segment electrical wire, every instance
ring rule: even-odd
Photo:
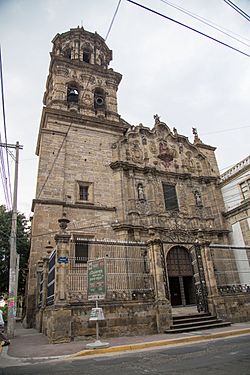
[[[248,128],[250,128],[250,126],[242,126],[244,127],[230,128],[221,130],[213,132],[203,133],[199,134],[201,135],[205,135],[216,134],[226,132],[238,130]]]
[[[7,132],[6,119],[5,110],[4,93],[3,74],[2,62],[1,45],[0,46],[0,68],[1,86],[2,105],[3,114],[4,132],[5,137],[6,151],[6,157],[8,173],[9,185],[10,201],[12,201],[11,197],[12,197],[11,181],[10,176],[9,160],[7,146],[8,141],[7,140]]]
[[[250,57],[250,54],[249,54],[238,49],[232,46],[217,39],[210,36],[209,35],[202,32],[183,23],[165,15],[152,9],[147,7],[132,0],[125,0],[127,1],[150,12],[155,14],[179,25],[197,33],[215,42],[220,44],[248,57]]]
[[[162,2],[166,4],[195,19],[201,22],[218,31],[239,42],[249,47],[250,45],[250,44],[244,42],[238,38],[237,38],[232,35],[236,35],[241,37],[243,39],[248,40],[250,40],[237,34],[229,30],[222,27],[211,21],[207,20],[207,19],[196,14],[185,9],[170,2],[166,0],[159,0]]]
[[[105,42],[106,42],[109,35],[114,22],[116,16],[120,5],[121,4],[121,0],[119,0],[114,14],[109,27],[106,35],[105,40],[104,38]]]
[[[230,0],[225,0],[223,1],[227,4],[242,16],[249,21],[250,21],[250,16],[246,13],[240,8]]]

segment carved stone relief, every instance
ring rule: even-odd
[[[132,143],[130,147],[130,152],[132,161],[134,161],[136,163],[142,163],[143,161],[143,154],[138,141],[136,141]]]
[[[177,153],[175,148],[173,145],[169,146],[167,142],[163,140],[161,140],[159,144],[159,151],[158,158],[161,159],[165,167],[168,168],[173,160],[177,155]]]

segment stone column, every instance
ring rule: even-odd
[[[149,246],[150,268],[150,272],[153,276],[155,299],[155,306],[156,318],[157,332],[161,333],[170,327],[171,321],[171,306],[169,301],[166,297],[166,289],[164,273],[162,261],[162,255],[163,247],[162,241],[154,236],[154,233],[150,233],[153,238],[148,242]]]
[[[47,335],[50,343],[62,343],[71,341],[71,309],[68,303],[68,273],[69,265],[68,261],[69,253],[69,245],[70,235],[65,231],[69,222],[65,213],[62,218],[58,220],[61,231],[55,235],[56,247],[55,274],[55,292],[54,305],[47,308],[48,313],[47,318]]]
[[[55,235],[56,247],[55,275],[55,294],[54,305],[63,305],[68,302],[68,280],[69,258],[69,246],[70,234],[66,233],[67,223],[68,225],[69,221],[64,214],[64,218],[58,220],[61,229],[59,233]]]

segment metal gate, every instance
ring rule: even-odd
[[[204,269],[201,252],[201,248],[199,244],[197,243],[191,247],[190,251],[194,273],[196,295],[196,299],[197,307],[198,312],[205,311],[203,312],[208,312],[208,295],[205,277]]]

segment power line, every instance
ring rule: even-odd
[[[238,130],[248,128],[250,128],[249,124],[248,126],[239,127],[235,128],[230,128],[226,129],[213,132],[206,133],[202,133],[199,135],[207,135],[221,133],[225,132]]]
[[[119,0],[114,14],[109,27],[105,38],[104,40],[106,41],[109,35],[114,22],[116,16],[121,2],[121,0]]]
[[[234,9],[237,12],[242,16],[249,21],[250,21],[250,16],[246,13],[240,8],[230,0],[224,0],[224,2]]]
[[[183,13],[188,15],[193,18],[203,23],[220,32],[241,43],[249,47],[250,45],[250,44],[244,42],[238,38],[237,38],[232,35],[236,35],[239,36],[244,39],[249,40],[246,38],[242,37],[239,35],[229,30],[224,28],[213,22],[208,20],[207,19],[196,14],[185,9],[170,2],[166,0],[159,0],[162,2],[178,10]],[[230,33],[230,34],[228,33],[229,31]]]
[[[250,55],[228,44],[223,42],[204,33],[185,24],[181,22],[167,16],[143,5],[131,0],[126,0],[129,2],[148,11],[166,19],[175,23],[179,25],[197,33],[213,41],[231,49],[235,51],[248,57],[250,57]]]
[[[1,172],[1,176],[4,192],[6,204],[9,209],[11,208],[11,195],[12,197],[11,188],[10,171],[9,164],[9,160],[7,147],[6,148],[5,146],[8,175],[8,180],[6,176],[5,166],[5,162],[2,147],[0,151],[1,167],[2,165]],[[1,49],[1,45],[0,48],[0,69],[1,89],[2,105],[3,117],[4,129],[5,141],[6,147],[7,145],[7,139],[6,122],[5,111],[4,96],[3,81],[2,62]],[[0,133],[0,143],[2,143],[1,132]]]

